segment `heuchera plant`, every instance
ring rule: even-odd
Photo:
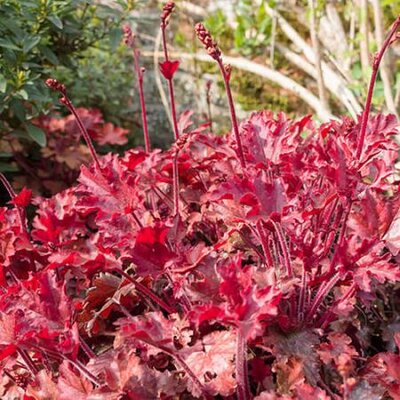
[[[87,146],[81,143],[79,129],[74,115],[62,116],[55,114],[38,117],[32,122],[44,131],[47,138],[45,147],[42,147],[40,157],[35,157],[25,160],[22,152],[16,155],[17,161],[25,170],[28,176],[17,177],[19,186],[24,185],[29,178],[31,187],[37,191],[44,193],[54,194],[70,186],[76,182],[82,164],[90,162],[90,152]],[[127,135],[129,131],[104,120],[101,110],[93,108],[78,108],[77,112],[81,121],[94,142],[103,150],[105,145],[119,146],[128,143]]]
[[[77,185],[49,198],[32,198],[28,188],[16,194],[4,177],[0,177],[11,198],[9,207],[0,208],[0,357],[2,376],[0,383],[1,399],[211,399],[400,399],[400,331],[395,306],[389,308],[399,289],[400,217],[399,178],[394,166],[400,148],[392,138],[398,131],[397,119],[390,115],[369,116],[372,91],[380,61],[387,47],[397,38],[400,16],[395,22],[382,49],[375,58],[366,107],[358,122],[346,117],[317,126],[310,115],[296,120],[265,111],[255,113],[238,125],[230,87],[231,68],[223,63],[220,49],[203,25],[196,25],[197,36],[221,68],[232,118],[232,133],[221,137],[209,134],[207,124],[191,130],[190,113],[176,117],[172,78],[179,63],[169,60],[164,33],[175,4],[168,1],[160,18],[166,60],[159,66],[169,85],[175,144],[167,151],[152,150],[143,112],[146,149],[132,149],[121,155],[97,156],[89,133],[62,84],[50,79],[46,84],[61,93],[61,101],[71,112],[94,160],[91,166],[82,165]],[[144,106],[141,63],[129,28],[125,28],[126,43],[133,49],[142,105]],[[375,320],[380,323],[384,337],[378,343],[372,326]],[[37,207],[33,219],[27,219],[27,207]]]

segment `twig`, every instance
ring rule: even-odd
[[[225,56],[224,60],[235,68],[249,72],[262,77],[275,83],[285,89],[290,91],[295,94],[307,103],[316,113],[322,121],[327,121],[335,117],[324,109],[319,99],[311,92],[290,78],[287,77],[279,72],[265,66],[241,57],[233,57]],[[203,53],[196,53],[192,54],[186,53],[170,53],[183,60],[197,60],[203,62],[212,62],[207,54]],[[143,52],[143,56],[154,56],[154,54],[150,52]]]
[[[272,8],[264,1],[265,12],[272,18],[275,12],[275,14],[279,25],[282,31],[285,35],[304,55],[308,61],[314,64],[315,61],[314,56],[314,51],[285,18],[278,12]],[[343,104],[345,100],[351,107],[350,112],[354,119],[358,113],[361,112],[361,108],[354,94],[347,86],[341,77],[332,70],[327,64],[322,62],[322,69],[324,76],[324,80],[326,84],[329,82],[334,81],[337,87],[336,90],[337,95],[341,100]]]
[[[321,54],[319,41],[317,33],[317,28],[315,6],[315,0],[308,0],[309,4],[310,12],[310,32],[314,54],[314,64],[316,68],[317,76],[317,82],[318,88],[319,98],[323,106],[326,110],[330,112],[330,108],[328,102],[324,81],[322,70],[321,59]]]
[[[369,32],[368,21],[368,0],[359,0],[359,8],[360,30],[361,37],[360,42],[360,53],[361,65],[364,78],[367,75],[369,67],[369,40],[368,36]]]
[[[271,34],[270,57],[270,66],[273,70],[274,68],[275,46],[276,42],[276,35],[277,29],[276,31],[277,23],[277,19],[274,11],[273,10],[272,23],[271,30]]]

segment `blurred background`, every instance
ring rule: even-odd
[[[136,43],[141,52],[141,63],[146,69],[144,85],[152,147],[164,148],[170,145],[173,137],[169,118],[166,85],[159,72],[158,63],[163,60],[159,23],[160,11],[164,2],[148,0],[103,0],[99,1],[65,0],[1,0],[0,5],[0,171],[6,174],[16,189],[29,185],[37,194],[50,195],[75,182],[81,163],[89,160],[88,151],[81,139],[74,120],[58,102],[58,96],[44,86],[44,79],[55,78],[66,84],[71,99],[81,114],[100,154],[111,151],[122,152],[129,148],[143,145],[139,102],[131,52],[122,42],[122,25],[128,23],[137,36]],[[212,120],[215,135],[226,132],[230,125],[222,81],[214,61],[205,54],[194,33],[195,22],[203,21],[223,51],[225,61],[233,66],[231,82],[240,120],[252,111],[263,109],[284,112],[293,117],[311,113],[317,121],[323,122],[342,114],[355,119],[362,109],[366,94],[374,53],[384,40],[385,34],[400,11],[400,0],[306,0],[302,1],[230,0],[178,0],[168,28],[168,40],[171,58],[182,61],[175,78],[175,85],[178,114],[192,109],[195,125]],[[374,112],[400,113],[400,45],[394,44],[387,53],[379,75],[373,100]],[[9,200],[1,188],[3,202]]]

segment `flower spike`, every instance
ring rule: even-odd
[[[61,104],[65,105],[75,117],[81,133],[85,140],[88,146],[94,161],[99,170],[101,171],[101,166],[92,141],[89,134],[86,129],[76,110],[68,96],[65,85],[59,82],[55,79],[48,79],[44,82],[48,87],[54,90],[59,92],[62,96],[59,100]]]
[[[163,11],[160,18],[161,20],[161,28],[165,28],[168,24],[169,22],[169,18],[173,11],[175,7],[175,2],[171,1],[168,1],[163,7]]]
[[[124,41],[127,46],[131,48],[133,52],[134,64],[135,71],[138,84],[139,95],[141,107],[141,112],[143,131],[144,135],[145,149],[148,154],[151,150],[150,141],[150,137],[148,129],[147,118],[147,114],[143,86],[143,79],[145,68],[140,67],[139,61],[139,57],[140,53],[135,47],[135,36],[132,31],[129,25],[125,25],[123,28],[124,36]]]
[[[217,61],[221,73],[223,78],[227,97],[231,116],[232,129],[234,133],[237,147],[237,152],[242,168],[245,169],[246,165],[243,149],[241,141],[234,103],[230,86],[231,71],[232,69],[230,65],[223,63],[221,50],[218,45],[213,39],[210,33],[202,23],[197,23],[195,27],[195,31],[200,41],[203,45],[210,56]]]

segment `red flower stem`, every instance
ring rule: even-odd
[[[76,368],[89,380],[96,386],[101,386],[101,382],[97,379],[97,377],[90,372],[79,360],[72,360],[69,358],[64,356],[63,358],[69,362]]]
[[[259,250],[259,249],[246,235],[242,230],[239,230],[237,231],[240,236],[245,244],[249,247],[253,249],[260,258],[265,265],[268,265],[267,260],[263,252]],[[254,228],[250,226],[249,225],[249,229],[254,233]]]
[[[323,283],[320,287],[311,305],[306,317],[306,321],[311,321],[325,298],[340,279],[341,278],[341,274],[340,273],[336,273],[329,281]]]
[[[93,359],[96,358],[96,355],[83,338],[79,335],[80,344],[82,349],[88,357],[89,359]]]
[[[208,81],[206,84],[206,99],[207,107],[208,121],[210,125],[210,132],[213,133],[213,124],[211,106],[211,98],[210,93],[211,85],[211,81]]]
[[[179,133],[177,120],[175,103],[174,94],[174,89],[173,82],[172,78],[168,80],[168,83],[169,93],[171,108],[171,113],[173,122],[174,134],[174,138],[176,141],[179,137]]]
[[[279,266],[279,265],[284,264],[281,262],[282,258],[282,257],[278,251],[277,245],[276,242],[276,234],[272,232],[272,239],[270,243],[271,243],[272,253],[272,259],[276,261],[275,262],[273,265],[275,266],[276,272],[276,276],[280,276],[281,274],[281,269]]]
[[[143,77],[144,69],[141,69],[139,63],[139,53],[137,49],[133,47],[133,54],[135,70],[138,84],[139,95],[141,108],[141,113],[142,123],[144,136],[145,146],[145,150],[147,154],[151,151],[150,138],[148,129],[147,118],[147,113],[145,100],[143,86]]]
[[[175,354],[171,352],[169,354],[177,361],[188,376],[192,381],[195,386],[201,391],[203,395],[207,400],[211,400],[215,398],[214,397],[209,395],[209,394],[206,388],[186,363],[180,354]]]
[[[17,351],[19,355],[20,355],[30,372],[35,376],[39,371],[39,370],[36,366],[26,350],[24,350],[20,348],[18,348]]]
[[[238,124],[235,107],[232,94],[228,76],[225,70],[224,65],[221,58],[217,60],[221,73],[223,77],[225,89],[228,101],[231,119],[232,129],[233,129],[237,146],[237,152],[242,168],[245,169],[246,167],[246,163],[243,150],[242,143],[240,137]]]
[[[240,327],[237,330],[236,355],[236,370],[237,392],[237,396],[238,400],[247,400],[251,398],[250,394],[248,378],[247,362],[246,358],[247,346],[245,338],[243,336]]]
[[[187,375],[192,381],[195,387],[196,386],[206,399],[213,399],[208,393],[207,389],[190,368],[180,354],[175,352],[167,347],[154,341],[150,339],[152,338],[147,339],[142,336],[138,337],[133,335],[137,340],[147,344],[160,350],[170,356],[180,365]],[[129,313],[124,306],[120,304],[121,309],[127,317],[129,319],[134,319]]]
[[[171,111],[171,115],[173,123],[174,136],[175,142],[179,137],[179,133],[176,112],[176,108],[175,104],[174,91],[173,79],[172,78],[168,79],[167,79],[170,101]],[[162,38],[163,49],[164,53],[165,61],[169,61],[168,51],[166,41],[166,27],[163,23],[161,26]]]
[[[11,185],[5,176],[1,171],[0,173],[0,180],[6,189],[11,199],[14,199],[16,196],[16,194]]]
[[[320,327],[325,330],[328,326],[333,320],[335,316],[334,312],[332,310],[336,307],[341,303],[345,301],[355,293],[356,284],[352,283],[351,285],[344,295],[339,299],[325,312],[323,316],[317,324],[318,326],[322,326]]]
[[[78,370],[89,380],[95,385],[97,386],[101,386],[101,382],[78,360],[73,360],[71,359],[67,356],[60,352],[55,351],[46,347],[42,347],[34,344],[31,346],[35,347],[38,351],[43,352],[56,359],[69,361],[68,362],[70,363]]]
[[[382,59],[387,49],[392,42],[392,38],[396,33],[399,28],[400,24],[400,16],[398,16],[394,23],[383,44],[382,47],[377,54],[375,54],[373,63],[373,67],[368,90],[367,97],[363,113],[362,114],[362,118],[360,131],[358,139],[356,154],[356,157],[359,161],[361,156],[365,139],[366,132],[368,119],[370,112],[374,88],[376,81],[379,68]]]
[[[293,275],[292,267],[290,262],[289,251],[287,244],[283,235],[283,232],[281,227],[280,224],[275,222],[271,220],[272,223],[275,229],[280,247],[283,255],[286,272],[288,277],[291,278]]]
[[[18,385],[17,381],[15,379],[10,373],[11,372],[6,371],[8,370],[4,368],[2,371],[2,373],[6,375],[15,385]]]
[[[120,269],[115,269],[115,271],[134,284],[135,288],[140,292],[142,296],[150,298],[153,302],[160,306],[163,310],[170,314],[176,312],[176,310],[168,305],[161,299],[156,295],[149,289],[144,285],[137,281],[124,271]]]
[[[343,221],[341,227],[340,226],[339,236],[331,262],[328,270],[326,279],[332,275],[334,271],[334,267],[340,250],[342,247],[344,243],[345,233],[347,227],[347,223],[350,212],[351,211],[352,201],[348,201],[348,202],[343,212]]]
[[[15,206],[17,210],[19,219],[20,220],[21,230],[28,235],[28,232],[26,222],[25,211],[23,207]],[[0,180],[4,186],[8,193],[12,201],[16,196],[17,196],[11,185],[3,173],[0,172]]]
[[[153,192],[157,195],[160,200],[163,201],[171,210],[173,207],[173,200],[171,200],[171,198],[160,189],[158,187],[154,186],[152,188]]]
[[[166,25],[164,24],[161,25],[162,38],[162,42],[164,55],[165,61],[169,61],[169,57],[168,52],[166,40]]]
[[[143,338],[145,337],[140,337],[134,336],[137,340],[159,349],[165,353],[173,358],[180,366],[185,372],[189,378],[193,383],[199,390],[207,400],[211,400],[215,397],[210,396],[207,389],[186,363],[180,354],[175,353],[172,349],[170,349],[165,346],[153,341],[154,340]],[[128,318],[132,318],[132,316],[128,315]]]
[[[179,178],[178,161],[178,157],[179,151],[177,148],[173,161],[173,189],[174,209],[174,213],[173,215],[175,216],[179,214]]]
[[[260,220],[256,222],[256,227],[261,244],[264,254],[267,266],[269,268],[273,267],[273,261],[271,253],[268,246],[267,239],[265,236],[265,232],[263,228]]]
[[[182,295],[180,299],[181,300],[181,304],[187,314],[192,308],[192,304],[190,300],[185,291],[182,291]],[[170,273],[170,269],[166,274],[166,276],[171,286],[172,288],[174,284],[174,281]]]
[[[349,215],[351,208],[351,201],[344,209],[340,203],[338,209],[329,234],[326,239],[325,248],[322,254],[318,258],[318,260],[325,256],[329,251],[333,243],[336,236],[336,229],[338,229],[341,219],[344,219],[340,228],[338,241],[327,272],[317,277],[311,282],[311,286],[314,286],[328,279],[332,276],[334,272],[334,268],[338,254],[339,250],[343,244],[345,231],[347,226],[347,219]]]
[[[92,157],[96,165],[101,172],[101,167],[92,141],[89,134],[86,129],[81,120],[75,108],[69,98],[66,95],[64,96],[65,102],[61,103],[63,104],[69,109],[74,116],[76,120],[81,133],[84,138],[89,149]]]
[[[304,316],[306,312],[306,302],[307,282],[307,277],[306,272],[304,264],[303,266],[302,273],[300,290],[298,304],[298,314],[297,318],[299,323],[302,323],[304,320]]]
[[[332,216],[337,207],[339,200],[337,196],[331,205],[330,203],[330,207],[328,211],[324,217],[323,215],[322,228],[326,233],[327,228],[329,228],[329,225],[332,218]]]
[[[325,241],[321,235],[320,240],[316,243],[322,244],[323,242],[323,247],[322,251],[316,258],[317,262],[323,258],[327,255],[331,248],[334,242],[338,228],[344,212],[343,208],[340,204],[337,208],[336,214],[328,230],[324,227]]]
[[[143,228],[143,225],[137,216],[134,210],[132,212],[132,216],[134,219],[139,228]]]

